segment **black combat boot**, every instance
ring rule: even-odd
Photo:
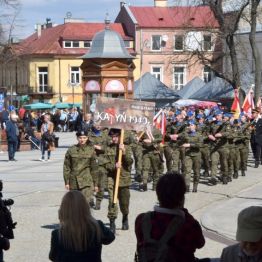
[[[110,219],[110,229],[114,235],[116,232],[116,230],[115,219]]]
[[[217,181],[215,177],[211,177],[209,181],[212,185],[216,185],[217,183]]]
[[[96,201],[96,204],[94,208],[96,210],[100,210],[101,208],[101,201]]]
[[[196,193],[197,191],[198,183],[194,183],[193,186],[192,192]]]
[[[94,199],[91,199],[89,202],[89,206],[92,208],[96,207],[95,206]]]
[[[208,171],[204,171],[203,176],[204,177],[209,177],[209,172]]]
[[[228,183],[228,179],[227,176],[222,176],[222,184],[227,184]]]
[[[242,176],[246,176],[245,171],[246,170],[242,170],[241,173]]]
[[[141,183],[142,181],[142,176],[140,174],[136,174],[135,179],[136,182]]]
[[[122,230],[128,230],[129,228],[128,219],[128,215],[123,215],[122,224]]]
[[[238,172],[236,170],[233,175],[233,178],[236,179],[238,178]]]
[[[141,184],[139,187],[139,189],[143,191],[147,191],[147,184]]]
[[[258,168],[259,166],[259,162],[257,161],[256,160],[254,168]]]
[[[186,191],[187,193],[190,192],[190,185],[186,185]]]
[[[230,176],[227,177],[227,182],[232,182],[232,177]]]

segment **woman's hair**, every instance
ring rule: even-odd
[[[161,207],[167,208],[171,208],[182,207],[184,203],[184,196],[186,192],[186,186],[185,181],[182,175],[181,175],[177,172],[168,172],[160,178],[157,184],[156,189],[156,193]]]
[[[65,248],[73,251],[80,252],[87,250],[90,247],[100,242],[101,238],[101,230],[99,226],[97,221],[92,217],[89,205],[84,195],[79,191],[69,191],[63,197],[59,211],[60,228],[59,233],[59,237],[62,244]]]

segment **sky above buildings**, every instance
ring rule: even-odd
[[[67,13],[69,12],[72,14],[72,18],[79,18],[83,19],[87,22],[100,22],[104,21],[107,12],[109,15],[109,19],[113,22],[120,9],[120,0],[21,0],[21,7],[20,12],[18,18],[18,25],[14,34],[19,38],[24,37],[31,35],[34,31],[34,26],[38,23],[42,24],[46,22],[46,18],[50,18],[54,24],[62,24]],[[132,5],[141,6],[154,6],[154,0],[135,0],[131,1],[124,1]]]

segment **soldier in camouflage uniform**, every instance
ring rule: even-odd
[[[123,154],[121,168],[120,179],[118,191],[118,197],[120,210],[123,216],[122,221],[122,230],[128,230],[129,228],[128,220],[129,208],[130,194],[129,187],[131,184],[131,171],[133,162],[131,149],[129,145],[119,144],[120,130],[118,129],[110,129],[109,134],[112,138],[112,142],[108,145],[106,149],[105,154],[108,160],[106,165],[108,180],[109,206],[108,204],[108,217],[110,221],[110,228],[114,234],[116,229],[115,222],[116,217],[117,219],[118,210],[117,205],[113,205],[114,188],[115,184],[115,180],[117,169],[121,164],[116,161],[118,161],[119,149],[123,150]]]
[[[188,122],[189,126],[189,130],[185,133],[181,139],[184,143],[180,146],[185,149],[185,169],[183,174],[185,178],[187,192],[189,192],[190,188],[190,183],[191,175],[192,169],[194,174],[193,181],[193,188],[192,192],[197,192],[197,190],[199,179],[200,173],[201,159],[200,146],[202,141],[201,140],[201,135],[200,133],[196,131],[196,125],[194,120],[189,120]]]
[[[107,180],[107,171],[105,167],[107,160],[104,153],[109,142],[108,131],[108,129],[104,129],[102,130],[99,122],[95,122],[93,125],[89,134],[89,139],[91,143],[94,147],[96,154],[96,163],[94,167],[93,165],[93,170],[92,174],[94,182],[94,185],[96,193],[96,203],[94,209],[99,210],[100,210],[104,194],[104,190],[106,186]]]
[[[65,186],[67,190],[78,190],[82,192],[85,196],[89,203],[91,201],[93,192],[93,181],[91,173],[91,168],[95,163],[95,151],[92,145],[88,140],[88,135],[86,131],[79,131],[76,133],[78,144],[71,147],[67,150],[64,161],[63,172]]]
[[[216,121],[212,122],[212,123],[210,127],[210,131],[209,138],[212,143],[211,148],[211,177],[210,181],[214,186],[217,182],[216,178],[217,172],[218,162],[220,161],[222,180],[223,184],[227,184],[228,182],[228,158],[229,154],[228,145],[228,137],[230,133],[230,128],[227,124],[222,122],[222,112],[218,110],[215,114]]]
[[[161,174],[161,172],[159,168],[161,165],[161,161],[163,161],[161,153],[159,149],[160,144],[162,141],[162,136],[161,132],[157,129],[153,128],[152,132],[152,134],[150,130],[144,133],[143,137],[141,138],[142,142],[143,152],[143,161],[142,178],[143,180],[141,185],[140,186],[140,190],[147,191],[147,186],[150,168],[152,168],[153,172],[153,188],[151,189],[155,190],[157,182]]]

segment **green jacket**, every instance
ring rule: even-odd
[[[202,142],[201,134],[199,132],[195,132],[194,135],[192,135],[188,132],[186,132],[184,136],[181,139],[183,143],[189,143],[190,145],[190,147],[189,148],[185,148],[185,154],[188,156],[199,156],[200,154],[200,149]]]
[[[64,180],[65,184],[69,184],[70,189],[76,190],[81,189],[85,187],[92,186],[93,182],[91,174],[91,168],[95,163],[95,151],[92,145],[88,142],[84,147],[80,147],[79,145],[75,145],[69,148],[66,153],[64,161],[63,172]]]
[[[122,165],[120,174],[120,178],[119,187],[131,186],[131,171],[133,162],[131,149],[130,146],[125,145],[125,154],[122,155]],[[105,166],[108,172],[108,176],[115,178],[117,170],[115,166],[118,159],[118,152],[119,154],[118,145],[116,144],[110,144],[106,149],[105,155],[108,161],[108,162]]]

